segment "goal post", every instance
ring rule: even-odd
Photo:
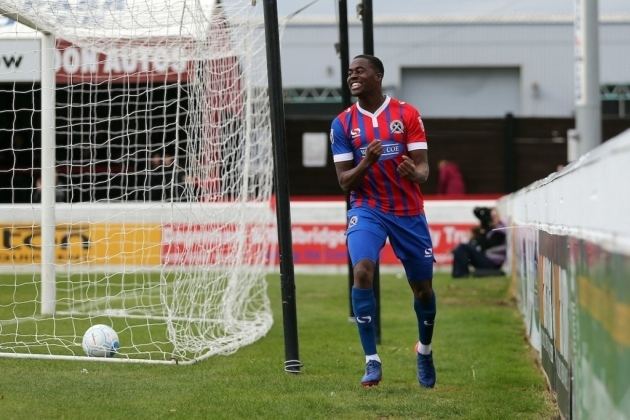
[[[288,161],[285,134],[280,52],[277,7],[275,0],[264,0],[264,10],[266,47],[270,100],[272,136],[274,147],[275,179],[280,260],[283,318],[285,345],[285,371],[292,373],[300,373],[302,365],[299,355],[297,324],[297,316],[292,246],[291,223],[288,181]]]
[[[94,2],[43,0],[0,0],[0,12],[17,21],[9,32],[0,33],[0,41],[14,46],[16,67],[11,75],[0,74],[0,128],[12,142],[0,150],[0,213],[0,315],[0,357],[84,358],[80,340],[89,325],[110,324],[120,337],[120,352],[106,361],[148,363],[193,363],[216,354],[228,354],[267,335],[273,321],[265,278],[276,258],[276,220],[273,202],[273,154],[262,4],[256,5],[249,0],[219,1],[152,0],[147,2],[101,1]]]
[[[41,41],[41,178],[41,229],[42,235],[41,254],[41,316],[54,315],[56,302],[55,236],[56,218],[55,220],[56,159],[55,155],[56,143],[56,122],[55,67],[54,63],[55,55],[55,38],[53,34],[43,31]]]
[[[55,311],[55,259],[54,255],[55,219],[55,181],[56,177],[55,166],[55,150],[56,146],[55,135],[55,120],[56,116],[55,107],[55,38],[52,33],[45,31],[40,31],[41,35],[40,55],[41,65],[41,98],[40,102],[41,116],[41,168],[41,203],[42,207],[41,218],[41,292],[41,315],[53,315]],[[23,16],[18,13],[9,13],[5,11],[4,7],[0,6],[0,14],[37,31],[37,26],[27,16]]]

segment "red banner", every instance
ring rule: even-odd
[[[347,254],[345,242],[345,225],[294,224],[292,228],[294,261],[296,265],[302,264],[307,265],[342,265],[347,263]],[[433,245],[433,251],[438,265],[451,265],[452,259],[451,250],[460,243],[468,241],[470,236],[470,232],[474,225],[466,224],[431,224],[430,229]],[[388,242],[381,253],[380,265],[398,265],[399,262]]]
[[[169,49],[167,42],[159,54],[148,53],[138,45],[134,53],[133,45],[128,47],[133,53],[116,53],[114,49],[111,54],[107,55],[92,49],[80,47],[59,39],[57,43],[56,60],[56,81],[61,84],[84,83],[96,83],[105,81],[113,83],[178,82],[187,82],[190,63],[179,60],[177,49]]]
[[[240,263],[254,263],[263,264],[269,261],[254,261],[268,256],[259,257],[260,246],[265,240],[276,241],[276,231],[272,228],[256,228],[248,227],[244,233],[237,230],[235,225],[200,225],[171,224],[163,226],[162,243],[162,263],[168,265],[221,264],[222,260],[227,265],[234,263],[233,259],[238,258]],[[342,266],[347,264],[347,252],[345,242],[345,224],[294,224],[292,228],[293,256],[295,265],[323,265]],[[432,224],[430,230],[433,242],[434,254],[438,265],[450,265],[452,261],[451,250],[462,242],[468,241],[473,224]],[[381,265],[400,265],[391,247],[388,242],[381,253]],[[241,237],[245,238],[243,244],[239,243]],[[278,256],[271,257],[278,263]]]

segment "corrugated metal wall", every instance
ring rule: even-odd
[[[438,20],[411,18],[401,21],[376,19],[374,30],[375,54],[383,60],[386,66],[384,85],[393,87],[394,94],[415,104],[422,109],[428,109],[435,96],[412,98],[402,82],[404,71],[433,69],[500,68],[514,68],[519,70],[520,107],[516,110],[497,110],[492,102],[479,102],[475,112],[498,117],[509,111],[524,117],[572,117],[574,110],[574,46],[573,25],[570,15],[559,18],[540,18],[528,20],[523,18],[495,19],[445,19]],[[341,79],[339,61],[334,46],[338,39],[336,21],[332,18],[317,21],[289,22],[282,37],[283,80],[285,87],[339,87]],[[630,21],[627,17],[616,19],[602,19],[600,30],[601,84],[630,82]],[[350,25],[350,56],[362,53],[361,26],[356,23]],[[456,102],[462,95],[448,90],[440,100]],[[461,113],[460,117],[473,117],[473,109]],[[440,117],[438,114],[425,117]]]

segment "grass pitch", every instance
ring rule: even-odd
[[[434,341],[434,355],[438,377],[436,388],[428,391],[419,387],[415,378],[415,359],[413,348],[417,332],[410,291],[404,279],[384,274],[381,279],[382,344],[378,350],[383,361],[384,379],[379,387],[366,390],[360,387],[359,380],[363,372],[363,358],[355,325],[348,322],[347,276],[297,276],[296,282],[301,361],[305,365],[300,375],[283,372],[284,352],[279,281],[277,275],[269,277],[269,291],[273,304],[275,324],[266,338],[229,356],[216,356],[193,366],[175,366],[97,363],[91,362],[0,359],[0,419],[143,419],[326,418],[343,419],[376,418],[462,418],[469,419],[552,418],[557,416],[557,411],[535,362],[535,356],[525,340],[522,321],[508,294],[508,279],[502,278],[455,281],[439,273],[434,282],[439,302]]]

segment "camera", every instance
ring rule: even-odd
[[[490,229],[492,222],[492,209],[488,207],[476,207],[472,210],[474,214],[480,222],[482,229]]]

